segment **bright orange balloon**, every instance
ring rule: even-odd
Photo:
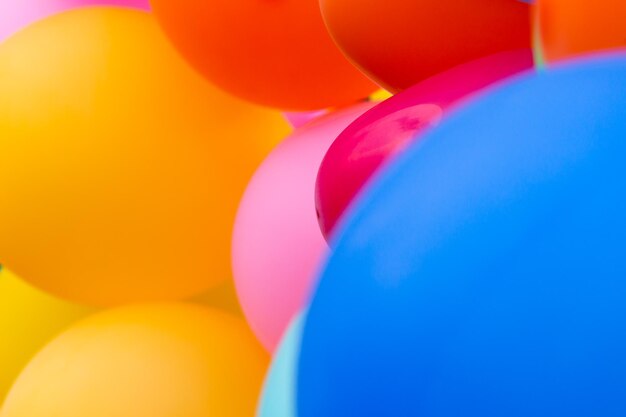
[[[199,293],[231,276],[229,261],[230,237],[238,201],[256,166],[279,140],[291,131],[280,113],[256,107],[222,93],[195,73],[170,46],[153,17],[143,12],[110,8],[87,8],[54,16],[24,30],[0,46],[0,262],[30,283],[59,296],[84,303],[110,305],[137,301],[182,299]]]
[[[269,357],[255,339],[243,321],[224,313],[198,306],[173,304],[126,307],[101,313],[77,323],[52,341],[36,355],[18,378],[8,395],[0,417],[253,417]]]
[[[529,6],[523,2],[508,0],[319,0],[325,21],[332,36],[348,57],[373,79],[388,90],[396,92],[407,88],[424,79],[466,62],[507,50],[526,48],[530,47]]]
[[[344,58],[329,36],[320,14],[318,0],[150,0],[153,10],[166,32],[180,51],[197,69],[218,86],[242,98],[262,104],[287,110],[313,110],[352,103],[369,95],[377,88]]]
[[[538,4],[541,33],[545,58],[550,62],[590,52],[615,48],[626,48],[626,2],[622,0],[589,0],[585,1],[565,0],[539,0]]]

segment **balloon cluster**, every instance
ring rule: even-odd
[[[626,230],[626,52],[626,7],[613,1],[427,0],[0,0],[0,391],[0,417],[277,417],[414,416],[418,417],[499,416],[625,416],[626,259],[622,245]]]

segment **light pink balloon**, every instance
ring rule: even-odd
[[[79,7],[101,5],[120,6],[136,8],[144,10],[149,10],[149,0],[0,0],[0,42],[22,28],[36,21],[56,13]]]
[[[326,113],[328,110],[316,110],[318,111],[304,112],[286,112],[282,114],[288,122],[293,126],[291,127],[297,128],[302,126]]]
[[[249,323],[259,339],[269,351],[273,351],[283,332],[293,317],[303,306],[327,246],[318,226],[314,202],[315,181],[320,164],[328,148],[341,131],[364,112],[372,107],[375,103],[363,103],[323,116],[298,129],[280,144],[267,158],[255,173],[240,204],[234,228],[232,248],[232,263],[236,287],[241,304]]]

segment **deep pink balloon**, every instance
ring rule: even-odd
[[[0,0],[0,42],[22,28],[36,21],[56,13],[79,7],[101,5],[120,6],[136,8],[144,10],[149,10],[149,0]]]
[[[375,104],[362,103],[323,116],[296,130],[271,153],[257,170],[250,182],[241,201],[236,218],[232,243],[232,265],[237,292],[245,315],[253,331],[268,350],[273,351],[282,334],[295,314],[302,308],[327,247],[317,223],[314,202],[315,180],[321,161],[332,142],[346,126]]]
[[[453,107],[499,81],[533,67],[532,51],[528,50],[518,50],[497,54],[461,65],[422,82],[388,99],[363,115],[348,127],[336,140],[330,148],[323,161],[318,174],[316,186],[316,205],[320,227],[327,240],[347,207],[375,172],[392,156],[400,151],[426,128],[436,125],[447,112]]]

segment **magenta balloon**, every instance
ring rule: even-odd
[[[242,308],[253,331],[268,350],[273,351],[282,334],[295,314],[301,310],[327,246],[317,224],[314,202],[315,179],[322,159],[332,142],[342,130],[364,112],[372,107],[374,103],[363,103],[323,116],[296,130],[271,153],[257,170],[250,182],[241,201],[236,218],[232,243],[232,264],[235,283]]]
[[[0,0],[0,42],[22,28],[36,21],[56,13],[79,7],[88,6],[104,5],[129,7],[145,10],[149,10],[149,0]]]
[[[318,175],[316,189],[316,206],[318,211],[320,227],[324,235],[328,239],[347,207],[373,174],[380,168],[382,164],[412,141],[420,131],[436,124],[453,107],[499,81],[533,67],[532,51],[528,50],[517,50],[497,54],[461,65],[424,81],[402,92],[380,104],[360,117],[343,132],[332,145],[323,161]]]

